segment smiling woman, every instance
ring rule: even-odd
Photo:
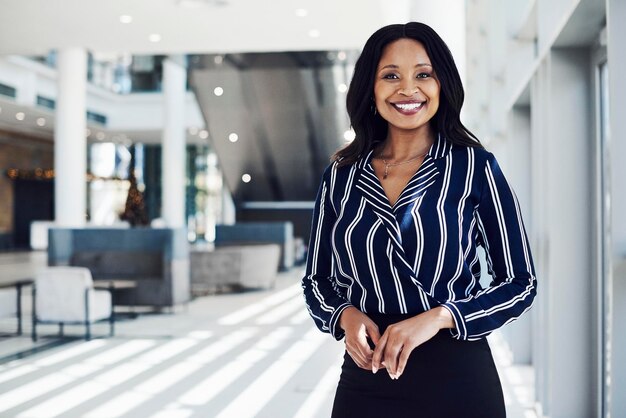
[[[374,86],[374,96],[376,109],[382,118],[389,122],[389,129],[406,130],[429,129],[428,121],[435,115],[439,106],[440,87],[425,49],[422,44],[412,39],[405,38],[394,42],[386,47],[380,60]]]
[[[347,109],[355,135],[354,140],[338,152],[324,174],[315,206],[306,273],[302,283],[309,312],[319,328],[339,339],[345,338],[346,353],[333,407],[333,417],[388,417],[501,418],[505,416],[503,393],[486,336],[529,310],[537,290],[533,262],[517,201],[496,160],[459,121],[464,97],[463,87],[451,53],[442,39],[427,25],[415,22],[404,25],[389,25],[370,36],[356,65],[347,96]],[[493,281],[489,287],[481,288],[477,247],[485,248]]]

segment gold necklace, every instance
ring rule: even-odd
[[[376,159],[382,160],[385,166],[385,170],[384,172],[383,179],[385,179],[388,177],[389,167],[392,167],[400,165],[414,161],[427,155],[427,152],[426,152],[410,159],[400,162],[392,163],[388,163],[386,159],[379,157]]]

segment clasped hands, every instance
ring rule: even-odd
[[[434,337],[441,328],[454,328],[454,321],[449,311],[442,307],[437,307],[430,310],[389,326],[381,336],[377,325],[365,314],[352,306],[345,309],[341,314],[339,326],[345,331],[345,343],[347,352],[359,367],[376,373],[380,368],[385,368],[392,379],[397,379],[402,375],[411,352],[417,347]],[[375,345],[375,349],[371,349],[367,341],[368,336]]]

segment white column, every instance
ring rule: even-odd
[[[623,183],[626,178],[626,165],[623,160],[626,155],[626,119],[623,114],[626,107],[626,81],[623,76],[626,69],[626,53],[623,47],[623,40],[626,35],[626,27],[623,23],[626,18],[626,3],[622,0],[608,0],[607,5],[607,46],[609,73],[609,92],[610,156],[609,169],[611,173],[610,185],[611,225],[611,271],[612,307],[610,329],[612,341],[610,348],[611,356],[608,374],[610,378],[611,416],[616,417],[626,416],[626,354],[626,216],[626,188]]]
[[[531,169],[530,143],[531,139],[531,113],[530,106],[514,106],[509,113],[506,147],[506,167],[503,166],[508,179],[518,197],[526,228],[529,234],[532,227],[532,220],[530,208],[531,197],[530,193]],[[532,313],[523,316],[518,320],[504,327],[503,332],[513,354],[513,362],[519,364],[532,364]]]
[[[465,81],[466,43],[466,9],[464,0],[451,0],[440,2],[434,2],[426,0],[411,0],[410,19],[424,23],[433,28],[445,42],[451,51],[462,80]],[[385,1],[385,5],[388,9],[389,4]]]
[[[176,228],[185,226],[185,181],[186,175],[185,168],[186,156],[185,125],[184,121],[185,109],[186,79],[186,69],[179,57],[168,57],[163,63],[164,124],[162,147],[162,162],[163,166],[162,177],[163,192],[162,199],[162,215],[168,227]]]
[[[593,367],[595,333],[593,327],[592,261],[590,256],[593,252],[590,203],[594,197],[591,180],[593,161],[590,157],[591,107],[589,67],[589,53],[583,48],[552,48],[538,70],[532,96],[532,124],[538,124],[534,131],[540,134],[532,138],[531,149],[533,172],[533,218],[534,242],[533,251],[536,261],[538,280],[538,297],[535,308],[542,319],[536,329],[537,344],[540,354],[534,362],[536,367],[538,399],[542,405],[544,415],[554,418],[585,418],[594,416],[595,400],[594,372]]]
[[[55,119],[55,140],[54,157],[55,179],[55,221],[59,226],[78,227],[84,226],[86,215],[86,138],[85,134],[86,126],[86,104],[87,52],[81,48],[68,48],[57,52],[58,86]]]

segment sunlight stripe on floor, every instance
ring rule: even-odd
[[[221,318],[217,322],[221,325],[236,325],[254,316],[264,312],[269,308],[290,298],[302,292],[301,286],[299,283],[288,287],[266,298],[245,307]]]
[[[231,350],[256,334],[258,330],[254,328],[245,328],[229,334],[178,363],[128,391],[109,400],[86,414],[83,418],[115,418],[123,415],[134,408],[153,398],[158,394],[188,375],[196,371],[202,366],[207,364]]]
[[[50,366],[61,362],[65,360],[70,359],[87,352],[101,347],[105,345],[105,342],[101,340],[92,340],[66,349],[58,353],[50,355],[30,364],[23,364],[25,360],[19,360],[10,364],[17,366],[13,368],[7,368],[0,373],[0,383],[2,383],[35,371],[40,369],[42,367]]]
[[[176,409],[178,410],[164,410],[159,412],[151,417],[152,418],[187,418],[194,414],[192,410],[180,409]]]
[[[240,354],[237,358],[211,374],[208,378],[198,384],[192,389],[182,395],[178,399],[179,403],[185,405],[202,405],[208,403],[239,377],[268,355],[274,349],[284,343],[285,341],[293,331],[288,327],[280,327],[260,340],[250,349]]]
[[[197,340],[189,338],[180,338],[169,342],[150,351],[142,355],[134,361],[141,363],[144,363],[152,365],[158,365],[166,360],[170,359],[194,346],[198,344]]]
[[[52,398],[47,400],[40,404],[17,415],[17,418],[52,418],[60,416],[71,409],[127,381],[151,368],[151,364],[135,364],[130,362],[127,364],[123,364],[116,367]]]
[[[114,364],[120,361],[137,354],[155,345],[157,341],[151,340],[134,340],[115,347],[84,360],[85,363],[94,364],[105,366]]]
[[[71,366],[60,372],[53,373],[24,385],[4,393],[0,397],[0,413],[15,407],[63,386],[73,382],[101,368],[98,366],[93,365],[89,367],[81,367]]]
[[[155,341],[145,340],[136,340],[117,346],[95,356],[84,360],[77,364],[66,367],[63,369],[30,382],[17,388],[0,395],[0,413],[23,403],[30,401],[42,395],[62,387],[99,370],[106,366],[131,356],[154,345]]]
[[[337,360],[332,364],[319,381],[300,408],[292,418],[313,418],[322,406],[325,401],[332,398],[337,386],[341,372],[341,366],[343,362],[343,352]]]
[[[171,341],[148,352],[131,361],[122,364],[111,370],[59,395],[52,398],[18,415],[19,418],[50,418],[55,417],[125,382],[159,364],[196,345],[199,341],[189,338],[182,338]]]
[[[32,363],[36,366],[41,367],[45,367],[57,364],[63,361],[74,358],[80,355],[107,345],[107,341],[100,339],[96,340],[93,340],[81,343],[73,347],[62,347],[60,352],[53,354]]]
[[[293,345],[274,363],[252,383],[217,416],[217,418],[243,418],[254,417],[272,398],[283,386],[300,368],[305,361],[320,347],[327,337],[316,329],[311,329],[304,337]]]
[[[25,365],[16,367],[16,368],[7,371],[0,374],[0,383],[11,380],[15,378],[19,377],[37,370],[39,370],[39,368],[32,365],[27,364]]]
[[[263,315],[258,318],[255,322],[257,324],[273,324],[288,316],[292,314],[296,311],[306,310],[306,306],[303,297],[297,296],[290,300],[282,304]]]

